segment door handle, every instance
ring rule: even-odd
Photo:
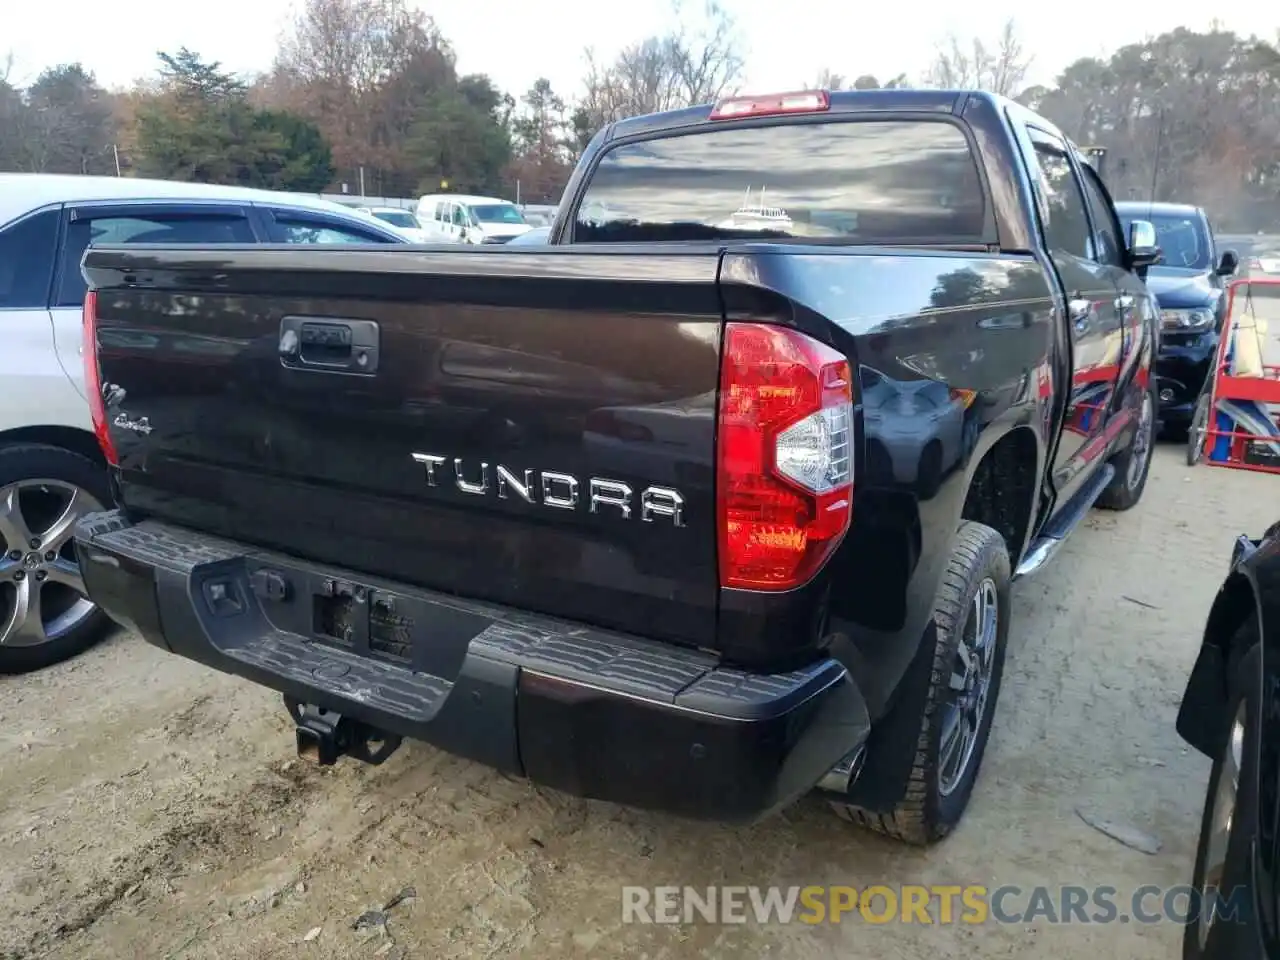
[[[313,317],[287,316],[281,321],[278,351],[282,365],[290,368],[367,375],[376,374],[379,357],[379,328],[374,321]]]
[[[1084,331],[1089,325],[1093,310],[1093,302],[1088,299],[1076,298],[1068,301],[1068,309],[1070,320],[1078,331]]]

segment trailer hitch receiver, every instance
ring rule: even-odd
[[[286,696],[285,703],[296,724],[297,753],[300,757],[322,766],[333,765],[341,756],[348,756],[366,763],[380,765],[401,745],[401,738],[376,729],[356,720],[311,704],[303,704]]]

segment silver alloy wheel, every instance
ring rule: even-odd
[[[1216,919],[1217,895],[1225,878],[1226,864],[1232,828],[1237,802],[1242,764],[1247,712],[1246,703],[1242,700],[1233,721],[1222,764],[1212,794],[1212,811],[1207,827],[1209,831],[1202,884],[1198,934],[1201,950],[1206,947],[1211,929]]]
[[[1129,461],[1126,482],[1130,491],[1135,490],[1141,481],[1144,473],[1152,445],[1154,421],[1154,405],[1150,391],[1146,391],[1143,395],[1137,430],[1133,439]]]
[[[90,493],[68,482],[51,479],[29,479],[0,487],[0,647],[31,647],[57,640],[79,627],[97,610],[88,599],[74,551],[73,530],[81,516],[104,509]]]
[[[973,755],[987,707],[993,673],[1000,615],[997,589],[993,579],[985,578],[979,585],[962,626],[949,685],[950,695],[947,699],[939,748],[939,793],[948,797],[964,778]]]

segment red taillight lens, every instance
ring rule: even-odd
[[[719,401],[717,490],[720,585],[755,590],[788,590],[806,583],[829,557],[847,531],[851,520],[853,471],[852,384],[849,363],[840,353],[794,330],[761,324],[731,322],[726,326]]]
[[[82,327],[83,336],[82,355],[84,370],[84,382],[90,408],[92,423],[99,445],[107,461],[112,465],[118,465],[118,455],[110,434],[99,368],[96,313],[96,291],[89,291],[86,296],[83,310]]]
[[[830,96],[826,90],[796,92],[764,96],[731,98],[720,102],[714,107],[710,115],[710,120],[722,120],[753,116],[766,116],[795,113],[823,112],[830,108]]]

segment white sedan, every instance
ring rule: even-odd
[[[42,668],[74,656],[101,636],[107,619],[86,596],[72,542],[73,528],[82,515],[111,505],[112,493],[107,465],[100,452],[87,400],[82,344],[86,282],[79,265],[89,244],[176,244],[206,246],[221,244],[402,244],[407,241],[389,225],[327,200],[244,188],[129,178],[0,173],[0,675]],[[129,348],[145,352],[157,340],[143,332]],[[203,347],[197,336],[187,342]]]
[[[426,243],[437,242],[423,227],[411,210],[395,207],[359,207],[358,211],[381,221],[393,230],[402,235],[409,243]]]

